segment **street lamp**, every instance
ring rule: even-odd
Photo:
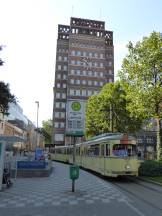
[[[36,140],[36,148],[38,145],[38,121],[39,107],[39,101],[35,101],[35,102],[37,105],[37,127]]]

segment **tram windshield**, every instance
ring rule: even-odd
[[[136,145],[126,144],[115,144],[116,145],[113,145],[112,153],[114,156],[125,157],[130,156],[134,156],[138,155],[136,153]]]

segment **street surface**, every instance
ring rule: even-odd
[[[71,216],[108,216],[106,215],[114,216],[118,215],[125,216],[162,216],[162,210],[153,205],[142,200],[132,194],[128,193],[120,187],[112,182],[106,181],[85,171],[80,169],[80,175],[79,179],[75,181],[75,193],[71,192],[71,181],[69,178],[69,165],[53,162],[54,169],[52,174],[50,177],[36,178],[17,178],[12,187],[4,190],[0,192],[0,216]],[[146,194],[146,196],[151,196],[151,194]],[[129,185],[134,184],[130,182]]]

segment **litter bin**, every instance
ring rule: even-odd
[[[70,179],[75,180],[79,178],[79,166],[75,165],[71,165],[70,168]]]

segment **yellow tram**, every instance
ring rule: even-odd
[[[126,134],[116,133],[107,133],[102,135],[96,136],[91,139],[82,143],[76,144],[76,148],[75,157],[76,164],[87,169],[92,170],[101,174],[105,176],[109,176],[113,177],[129,175],[130,176],[138,176],[138,170],[140,163],[137,156],[136,143],[136,139],[133,137]],[[55,148],[55,152],[51,154],[51,159],[64,162],[71,163],[73,162],[73,146],[61,146]]]

